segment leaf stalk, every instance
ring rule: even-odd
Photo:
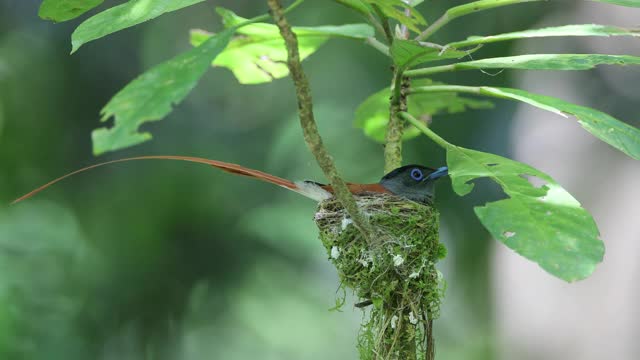
[[[389,47],[384,44],[378,40],[374,37],[370,37],[365,40],[365,43],[371,46],[388,57],[390,56],[390,54]]]
[[[408,70],[404,72],[404,76],[411,78],[424,76],[428,76],[434,74],[443,72],[454,71],[456,70],[456,64],[451,64],[447,65],[443,65],[439,66],[429,67],[418,69]]]
[[[448,9],[445,13],[414,39],[420,41],[424,41],[443,27],[453,20],[466,15],[474,13],[499,7],[529,2],[540,1],[548,1],[546,0],[480,0]]]
[[[406,112],[401,112],[397,115],[402,118],[420,130],[426,135],[433,141],[440,146],[445,149],[455,146],[445,140],[430,129],[422,122],[421,122],[410,114]]]

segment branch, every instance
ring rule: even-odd
[[[407,90],[409,87],[409,79],[404,76],[405,68],[395,66],[392,83],[392,94],[390,104],[389,120],[385,137],[384,157],[385,161],[384,172],[388,173],[402,165],[402,138],[404,131],[405,123],[401,117],[397,116],[398,113],[407,111]],[[409,38],[409,32],[406,25],[402,24],[399,36],[405,40]],[[411,16],[410,7],[405,7],[404,13],[408,16]]]
[[[403,69],[395,67],[394,71],[392,95],[390,109],[389,120],[385,137],[384,157],[385,161],[385,174],[401,166],[402,162],[402,138],[404,130],[404,121],[397,114],[401,112],[407,111],[407,99],[408,79],[403,76]]]
[[[293,32],[284,15],[280,0],[267,0],[271,15],[279,29],[288,51],[288,57],[287,64],[295,86],[298,104],[298,114],[306,143],[321,168],[335,190],[335,195],[350,216],[353,222],[368,242],[372,242],[372,232],[368,219],[361,214],[353,197],[346,184],[339,175],[332,158],[324,146],[315,121],[313,111],[313,104],[308,80],[302,68],[299,54],[297,37]]]

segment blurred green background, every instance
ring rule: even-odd
[[[188,48],[188,29],[199,28],[215,31],[222,27],[213,6],[224,6],[247,18],[267,11],[263,0],[208,1],[88,44],[70,57],[70,34],[83,18],[57,25],[37,18],[39,0],[0,0],[0,321],[0,323],[0,359],[356,359],[355,341],[362,313],[349,303],[339,312],[330,312],[338,288],[337,277],[318,238],[312,219],[316,204],[277,187],[223,173],[204,166],[166,161],[154,161],[118,164],[77,176],[18,206],[7,206],[12,199],[64,173],[95,162],[142,154],[190,155],[233,162],[292,179],[324,179],[305,146],[299,129],[293,88],[288,78],[257,86],[241,86],[226,69],[211,69],[193,92],[167,119],[143,127],[155,136],[152,142],[97,158],[91,156],[90,131],[98,126],[100,108],[134,76]],[[501,196],[496,187],[484,181],[465,199],[453,195],[447,182],[439,184],[437,201],[442,211],[442,236],[450,255],[439,265],[449,284],[437,333],[439,359],[495,359],[506,341],[496,326],[495,286],[492,268],[494,243],[473,216],[472,205]],[[347,40],[332,40],[303,64],[310,77],[320,130],[343,175],[352,182],[373,182],[382,175],[382,148],[351,127],[354,110],[363,99],[390,83],[390,64],[373,49]],[[512,131],[515,103],[499,102],[495,109],[435,118],[433,128],[455,144],[511,156],[520,136]],[[530,27],[551,18],[554,24],[566,23],[581,2],[563,1],[500,9],[454,22],[433,40],[444,42],[482,34],[492,34]],[[573,81],[585,92],[581,103],[608,111],[622,119],[637,119],[636,98],[616,95],[600,70]],[[309,1],[289,16],[296,25],[344,24],[363,21],[347,10],[329,1]],[[407,142],[404,162],[443,166],[444,153],[424,138]],[[477,71],[444,75],[442,80],[461,84],[515,86],[514,71],[492,76]],[[418,7],[431,22],[448,7],[466,1],[431,0]],[[480,50],[478,57],[518,52],[518,44],[502,43]],[[590,189],[568,187],[580,201],[588,197]],[[605,147],[598,147],[599,160],[619,156]],[[549,48],[559,51],[571,50],[550,39]],[[106,0],[98,11],[120,3]],[[536,165],[556,176],[542,161]],[[588,176],[576,169],[572,177]],[[543,273],[546,282],[558,282]]]

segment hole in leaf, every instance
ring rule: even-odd
[[[472,179],[470,182],[474,184],[474,188],[472,192],[468,195],[470,200],[473,204],[477,204],[484,205],[488,202],[492,202],[511,198],[505,192],[500,185],[491,179],[487,177]]]
[[[103,122],[100,123],[100,127],[102,127],[110,129],[114,127],[115,125],[115,116],[112,115]]]
[[[547,184],[547,181],[544,180],[536,176],[527,174],[520,174],[519,176],[525,179],[535,187],[540,188]]]
[[[516,233],[514,232],[509,231],[505,231],[503,234],[506,238],[510,238],[516,235]]]

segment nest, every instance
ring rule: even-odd
[[[362,359],[378,358],[391,359],[419,359],[426,352],[428,334],[431,330],[431,321],[439,316],[439,308],[445,285],[441,275],[435,268],[435,263],[446,255],[446,249],[439,242],[439,213],[434,207],[417,203],[394,196],[377,194],[357,197],[358,206],[371,223],[374,234],[371,244],[366,242],[337,200],[333,198],[320,203],[314,219],[320,231],[320,238],[327,251],[330,260],[336,267],[342,286],[352,289],[363,305],[373,305],[366,310],[359,338],[359,348]]]

